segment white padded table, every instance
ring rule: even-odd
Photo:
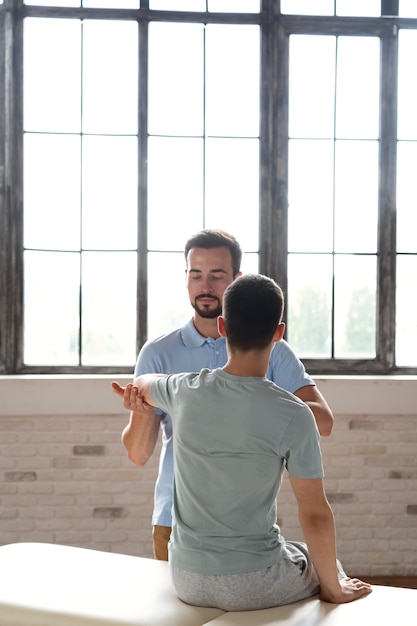
[[[9,626],[399,626],[417,626],[417,590],[380,586],[374,586],[371,594],[352,603],[337,605],[320,602],[316,596],[290,605],[257,611],[226,613],[220,610],[189,606],[178,599],[171,584],[167,563],[143,558],[44,543],[19,543],[0,546],[0,625]]]
[[[407,589],[403,588],[374,585],[372,593],[351,603],[336,605],[319,601],[317,596],[290,605],[251,612],[231,612],[225,613],[211,622],[209,626],[377,626],[417,626],[417,589]]]
[[[0,624],[11,626],[201,626],[222,614],[221,610],[189,606],[178,599],[171,584],[167,563],[150,559],[44,543],[19,543],[0,546]]]

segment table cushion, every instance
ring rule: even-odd
[[[45,543],[18,543],[0,546],[0,624],[10,626],[158,626],[199,626],[222,614],[221,610],[189,606],[178,599],[172,587],[167,563],[150,559]]]
[[[372,593],[351,603],[337,605],[321,602],[317,596],[289,605],[263,610],[243,612],[228,612],[210,622],[210,626],[285,626],[329,626],[417,626],[417,590],[384,586],[374,585]]]

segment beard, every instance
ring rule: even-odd
[[[218,318],[217,317],[222,314],[222,310],[221,301],[217,297],[210,295],[206,294],[202,294],[201,296],[196,297],[193,303],[191,303],[194,309],[201,318],[210,319]],[[212,298],[217,301],[217,306],[213,309],[206,305],[199,306],[198,299],[208,297]]]

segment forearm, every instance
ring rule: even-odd
[[[122,442],[125,449],[130,460],[137,465],[141,466],[145,465],[153,453],[159,436],[160,416],[153,411],[149,410],[145,411],[131,411],[129,421],[122,433]]]
[[[113,392],[117,394],[123,401],[124,408],[130,411],[130,418],[128,423],[123,430],[121,439],[130,460],[137,465],[142,466],[148,461],[154,450],[158,439],[160,422],[160,416],[155,413],[155,406],[152,401],[149,390],[152,380],[159,375],[144,375],[135,379],[135,384],[130,383],[125,387],[120,386],[117,382],[113,381],[111,385]]]
[[[331,602],[332,598],[336,598],[340,592],[340,584],[338,580],[336,558],[337,560],[336,549],[335,528],[333,514],[329,506],[321,513],[317,515],[308,515],[304,516],[300,513],[300,522],[312,561],[320,581],[321,597]]]

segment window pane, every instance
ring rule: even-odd
[[[31,6],[45,6],[66,7],[80,7],[81,3],[80,0],[24,0],[24,4]]]
[[[336,255],[335,260],[335,354],[335,358],[375,358],[376,354],[376,256],[347,256]]]
[[[78,253],[50,253],[26,251],[24,258],[25,269],[24,330],[24,363],[30,365],[78,365],[80,269]]]
[[[417,255],[410,256],[397,256],[397,263],[396,306],[396,364],[399,366],[406,366],[415,367],[417,364],[417,356],[416,352],[417,340],[417,296],[414,286],[416,282],[417,270]]]
[[[139,8],[140,4],[140,0],[82,0],[83,7],[96,8],[107,8],[130,9],[135,9]]]
[[[417,146],[417,142],[399,142],[397,154],[397,251],[402,252],[416,252],[416,218],[417,196],[416,178]]]
[[[148,144],[148,246],[154,250],[181,250],[187,238],[193,233],[203,228],[203,139],[191,138],[162,138],[150,137]]]
[[[259,26],[250,25],[208,25],[206,31],[206,131],[208,135],[229,136],[259,136],[260,40]]]
[[[371,17],[381,15],[381,0],[336,0],[336,15],[346,16]]]
[[[417,18],[417,5],[416,0],[399,0],[399,16],[402,17]]]
[[[281,0],[281,13],[286,14],[309,15],[334,15],[334,0]]]
[[[258,13],[260,10],[260,0],[208,0],[208,10],[211,12],[224,12],[249,13]]]
[[[136,22],[85,20],[83,24],[83,133],[128,133],[132,134],[137,132],[137,109],[138,97],[137,93],[138,75],[137,59],[138,55],[138,27]]]
[[[81,31],[80,20],[25,18],[24,23],[24,129],[48,132],[80,132],[81,92]]]
[[[337,83],[336,120],[336,133],[339,138],[377,138],[379,131],[379,62],[380,54],[378,38],[356,37],[338,37]]]
[[[289,255],[288,257],[288,297],[289,307],[285,315],[288,324],[287,333],[289,342],[298,355],[305,358],[331,358],[331,314],[333,269],[331,255]]]
[[[83,136],[83,184],[82,207],[82,235],[83,248],[98,249],[136,249],[137,245],[137,137],[113,137],[109,136],[101,137]]]
[[[332,36],[315,36],[291,35],[290,41],[289,90],[289,137],[322,138],[330,138],[334,136],[334,115],[335,55],[336,38]]]
[[[149,132],[155,134],[202,135],[204,118],[204,103],[203,99],[204,89],[204,27],[200,24],[188,24],[158,23],[154,22],[149,25]]]
[[[259,141],[255,139],[208,139],[206,143],[206,188],[205,228],[221,228],[232,233],[239,241],[243,249],[258,251],[259,191]]]
[[[333,141],[295,140],[289,140],[289,182],[288,245],[290,251],[329,252],[333,250]]]
[[[43,248],[55,250],[78,250],[80,245],[80,137],[68,135],[40,135],[26,134],[24,140],[24,242],[25,248]]]
[[[164,10],[173,11],[206,11],[206,0],[149,0],[149,7],[152,9]]]
[[[363,141],[336,141],[335,219],[335,250],[339,252],[375,252],[377,247],[378,201],[378,143]]]
[[[185,260],[183,251],[176,253],[149,253],[148,258],[148,337],[157,337],[183,325],[192,317],[193,310],[189,301],[185,279]],[[193,233],[186,230],[183,235],[182,249],[186,241]]]
[[[82,256],[82,365],[134,365],[136,356],[135,352],[136,340],[136,286],[137,282],[136,277],[137,257],[135,253],[120,252],[122,253],[85,252]]]
[[[398,138],[403,139],[417,139],[417,117],[415,113],[417,108],[417,85],[414,79],[414,60],[417,56],[417,31],[413,30],[399,30],[399,64],[398,69],[399,73],[398,80]]]

